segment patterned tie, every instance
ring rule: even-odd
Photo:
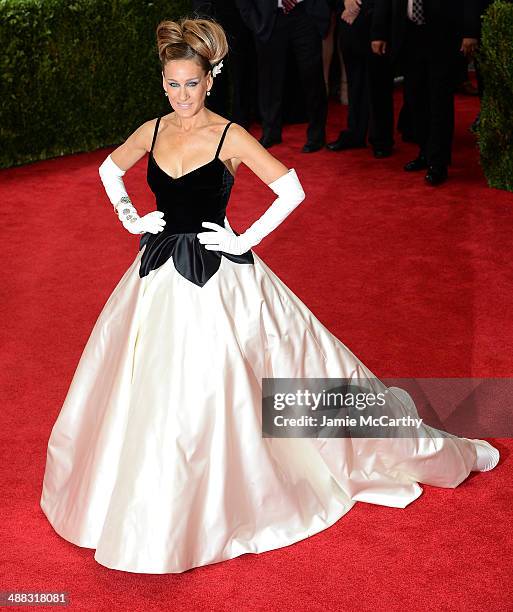
[[[412,5],[412,20],[416,25],[421,25],[425,24],[424,12],[423,7],[423,0],[413,0]]]
[[[299,0],[282,0],[282,7],[285,14],[287,14],[297,5],[298,1]]]

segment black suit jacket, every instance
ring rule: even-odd
[[[361,0],[360,9],[361,10],[368,11],[372,11],[374,7],[375,1],[376,0]],[[345,8],[345,0],[337,0],[335,7],[336,10],[342,12]]]
[[[477,38],[479,34],[480,16],[480,0],[424,0],[424,13],[426,22],[439,41],[452,36]],[[371,32],[371,40],[383,40],[389,42],[389,52],[392,58],[396,57],[402,43],[407,23],[407,0],[375,0]]]
[[[246,37],[248,33],[244,23],[242,23],[241,17],[237,6],[235,0],[192,0],[192,7],[198,17],[205,16],[214,18],[225,30],[229,44],[232,38]]]
[[[270,38],[275,22],[277,11],[277,0],[236,0],[242,19],[259,40],[266,42]],[[322,38],[326,35],[329,28],[330,18],[330,9],[327,0],[303,0],[305,10],[312,19],[316,26]]]

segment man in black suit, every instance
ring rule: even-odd
[[[478,0],[376,0],[371,33],[373,51],[379,55],[388,54],[393,60],[400,58],[404,68],[405,84],[412,107],[415,138],[420,148],[418,157],[406,164],[405,171],[427,170],[425,181],[431,185],[439,185],[447,179],[447,167],[451,161],[452,140],[454,127],[454,86],[459,54],[471,55],[476,47],[479,24]]]
[[[298,70],[304,89],[309,121],[307,131],[307,141],[303,147],[302,152],[314,152],[324,147],[327,112],[327,96],[323,73],[322,52],[322,40],[328,31],[330,15],[327,0],[236,0],[242,18],[254,35],[258,58],[259,102],[263,133],[260,141],[266,148],[281,142],[283,92],[286,69],[287,50],[291,47],[296,57]]]
[[[339,42],[346,71],[348,91],[348,128],[341,131],[337,140],[327,144],[327,148],[333,151],[365,147],[368,138],[377,159],[391,156],[394,142],[393,87],[394,83],[392,66],[387,56],[379,56],[373,53],[371,47],[371,28],[374,0],[340,0],[336,8],[342,18],[339,27]]]
[[[224,63],[227,72],[232,78],[227,78],[226,73],[217,79],[207,102],[208,108],[249,129],[251,119],[252,101],[256,92],[255,83],[251,73],[256,69],[256,56],[252,39],[251,33],[241,18],[239,11],[234,0],[192,0],[192,7],[198,17],[214,18],[225,30],[229,47],[229,53]]]

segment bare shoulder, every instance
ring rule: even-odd
[[[225,129],[227,125],[231,123],[229,130],[233,129],[233,122],[219,114],[210,111],[209,118],[209,122],[206,128],[212,135],[221,135]]]
[[[147,152],[150,150],[154,132],[158,118],[154,118],[144,122],[144,123],[139,126],[129,135],[124,144],[126,148],[139,150]]]
[[[150,151],[154,133],[156,128],[157,123],[159,118],[157,117],[147,121],[142,124],[134,131],[133,135],[136,142],[139,148],[144,148],[148,152]]]
[[[245,156],[252,153],[257,155],[263,152],[267,153],[266,149],[262,146],[258,140],[253,136],[242,126],[236,123],[232,122],[227,129],[223,148],[225,155],[226,155],[232,158],[238,158],[242,160]]]
[[[157,122],[157,118],[146,121],[133,131],[124,142],[111,153],[111,159],[122,169],[127,170],[131,167],[150,150],[154,131]]]
[[[243,163],[258,176],[261,180],[267,184],[275,180],[287,172],[288,168],[279,160],[275,157],[251,134],[242,126],[233,122],[228,128],[223,149],[223,157],[229,157],[234,165],[238,165],[237,160],[241,163]]]
[[[243,143],[250,144],[260,144],[257,139],[252,136],[244,127],[232,121],[227,131],[227,140],[229,136],[229,138],[232,143],[239,144]]]

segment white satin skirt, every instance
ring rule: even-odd
[[[177,573],[251,553],[260,553],[293,544],[331,526],[358,501],[403,508],[421,495],[420,483],[454,488],[469,475],[477,455],[472,442],[425,426],[424,436],[412,438],[262,438],[262,377],[309,378],[376,378],[355,355],[325,327],[254,252],[254,265],[237,264],[222,256],[219,271],[201,288],[179,274],[171,259],[141,279],[138,273],[143,247],[104,305],[84,349],[62,407],[49,438],[40,506],[58,535],[79,546],[95,549],[94,560],[111,569],[150,574]],[[418,415],[410,395],[394,388],[402,414]]]

